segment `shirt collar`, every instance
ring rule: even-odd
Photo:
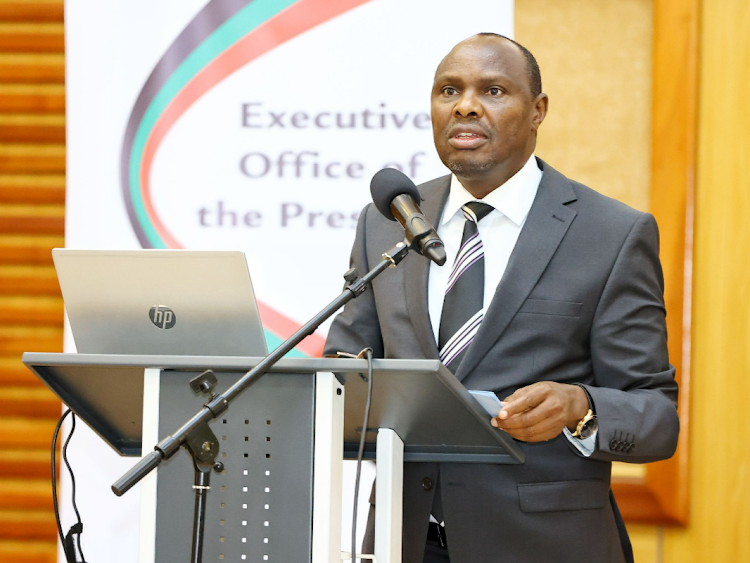
[[[462,206],[471,201],[481,201],[490,205],[506,216],[520,228],[528,214],[533,203],[542,175],[533,153],[530,158],[519,171],[502,185],[492,191],[483,200],[478,200],[465,189],[456,176],[452,174],[449,197],[444,210],[442,224],[446,223],[452,219]]]

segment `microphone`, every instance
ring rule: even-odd
[[[419,209],[418,204],[421,198],[414,182],[401,172],[393,168],[385,168],[376,173],[371,180],[371,193],[375,206],[388,220],[397,220],[404,227],[406,239],[411,247],[440,266],[446,262],[446,255],[443,243],[432,226]]]

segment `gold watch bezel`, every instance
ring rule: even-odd
[[[578,423],[575,432],[571,435],[576,438],[581,437],[581,433],[583,429],[587,422],[594,418],[594,412],[589,408],[586,414]]]

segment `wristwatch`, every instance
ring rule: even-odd
[[[586,414],[578,423],[575,432],[571,433],[573,437],[583,440],[591,436],[598,428],[598,423],[596,415],[593,410],[593,405],[592,400],[587,390],[582,385],[578,385],[585,393],[587,397],[589,408]]]
[[[598,424],[596,416],[590,408],[582,420],[579,421],[576,429],[572,436],[581,439],[585,439],[591,436],[598,428]]]

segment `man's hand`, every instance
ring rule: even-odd
[[[583,389],[578,386],[545,381],[536,383],[519,389],[510,396],[503,400],[504,405],[498,416],[492,419],[492,425],[503,430],[516,439],[527,442],[537,442],[550,440],[561,434],[564,428],[574,431],[578,423],[588,411],[588,399]]]

